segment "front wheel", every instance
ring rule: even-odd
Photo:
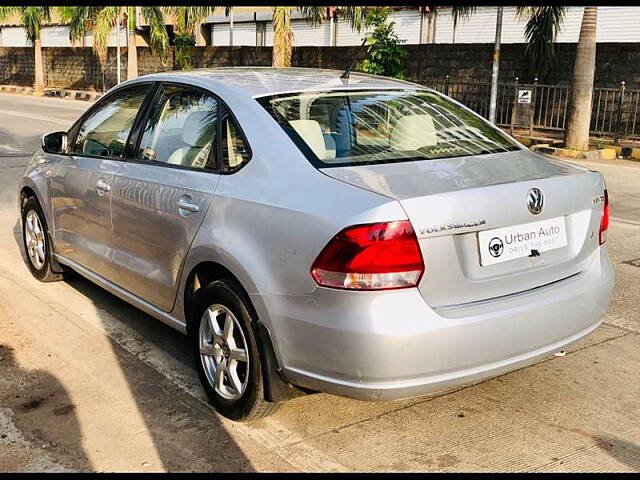
[[[51,247],[47,231],[47,225],[41,208],[36,198],[30,197],[25,201],[22,211],[22,223],[23,243],[27,257],[28,265],[31,272],[34,277],[43,282],[50,282],[62,280],[62,274],[53,272],[51,268]]]
[[[189,339],[194,354],[196,366],[202,385],[215,409],[224,416],[235,421],[249,421],[268,416],[277,409],[278,403],[265,401],[262,365],[252,325],[256,320],[252,315],[248,302],[239,287],[229,280],[218,280],[196,292],[193,311],[189,324]]]

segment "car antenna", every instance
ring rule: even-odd
[[[367,37],[365,36],[362,43],[356,52],[353,59],[351,63],[348,67],[343,73],[340,77],[342,79],[349,79],[349,76],[351,71],[354,67],[361,51],[365,44],[367,40]]]

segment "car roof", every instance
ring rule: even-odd
[[[176,71],[147,75],[141,78],[152,80],[166,81],[178,78],[184,82],[189,77],[195,77],[208,83],[213,87],[220,85],[251,97],[258,97],[292,92],[352,89],[356,90],[367,89],[406,89],[425,88],[420,85],[401,80],[355,72],[351,72],[348,79],[340,78],[344,71],[339,70],[304,68],[240,67],[222,67],[220,68],[207,68],[182,71]]]

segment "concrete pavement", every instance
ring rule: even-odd
[[[31,277],[22,259],[15,186],[30,152],[36,150],[41,133],[67,128],[91,104],[66,100],[0,95],[0,372],[0,471],[96,470],[101,471],[543,471],[640,471],[640,427],[636,418],[640,400],[640,269],[632,261],[640,256],[640,167],[588,164],[606,174],[614,219],[607,244],[616,270],[617,282],[613,303],[602,326],[561,358],[555,357],[528,368],[445,395],[394,402],[370,403],[317,394],[290,401],[274,416],[253,424],[234,424],[217,416],[207,405],[192,366],[184,337],[78,276],[53,284],[41,284]]]

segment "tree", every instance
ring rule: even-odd
[[[27,37],[34,48],[34,65],[35,69],[34,84],[34,91],[41,94],[44,90],[44,78],[41,43],[41,39],[40,35],[43,24],[50,21],[51,13],[51,7],[47,6],[0,6],[0,22],[9,16],[15,14],[20,15],[20,23],[26,31]]]
[[[589,146],[589,132],[591,120],[595,69],[597,18],[597,7],[584,7],[579,38],[577,45],[573,71],[571,95],[568,111],[567,124],[565,131],[565,146],[572,149],[587,150]],[[528,16],[529,20],[524,32],[528,42],[526,53],[541,74],[545,73],[555,54],[553,41],[558,30],[562,27],[567,8],[555,6],[545,7],[518,7],[519,14]]]
[[[453,22],[453,34],[452,43],[455,43],[457,26],[460,21],[467,21],[476,11],[477,7],[464,5],[462,6],[451,6],[451,14]]]
[[[105,63],[107,52],[109,35],[118,24],[121,18],[126,19],[128,27],[127,70],[127,79],[138,77],[137,60],[137,53],[135,33],[136,27],[136,7],[126,6],[108,6],[106,7],[63,7],[61,11],[63,18],[70,23],[70,37],[72,41],[76,41],[84,35],[89,29],[93,29],[93,47],[101,62]],[[154,53],[164,54],[169,43],[162,7],[152,6],[141,6],[141,13],[149,23],[150,29],[150,45]]]
[[[575,59],[572,83],[572,92],[568,112],[568,120],[565,132],[565,146],[572,149],[587,150],[589,146],[589,134],[592,110],[592,99],[594,83],[596,50],[597,7],[585,7],[583,15]]]
[[[175,37],[174,42],[176,49],[176,54],[175,59],[180,69],[188,69],[192,68],[190,60],[191,59],[190,52],[188,47],[195,45],[196,28],[205,18],[214,13],[217,7],[211,6],[179,6],[177,7],[166,7],[165,11],[171,19],[173,25]],[[226,7],[226,14],[228,15],[231,7]]]
[[[368,36],[366,41],[368,45],[367,53],[367,57],[360,66],[361,70],[368,73],[399,78],[404,78],[404,65],[407,52],[402,46],[403,40],[400,40],[394,32],[394,28],[395,22],[387,22],[389,11],[388,7],[377,7],[370,10],[367,15],[366,25],[373,27],[373,30]]]
[[[286,68],[291,66],[292,49],[293,41],[293,33],[291,25],[291,11],[297,9],[302,12],[305,18],[313,25],[320,24],[323,20],[326,9],[326,7],[317,7],[313,6],[299,7],[277,7],[272,7],[272,21],[274,32],[273,56],[272,65],[277,68]],[[343,7],[339,7],[339,11],[348,21],[351,27],[359,32],[364,24],[367,11],[367,7],[353,6],[347,6]]]
[[[577,43],[572,82],[571,96],[568,110],[567,125],[565,131],[565,146],[572,149],[583,150],[589,149],[589,130],[591,121],[593,88],[594,88],[597,20],[597,7],[584,7],[579,38]],[[525,52],[538,74],[542,75],[546,72],[555,55],[554,40],[558,31],[562,28],[568,7],[552,6],[527,7],[521,6],[516,9],[519,17],[528,19],[525,29],[527,44]]]
[[[518,6],[517,11],[518,17],[528,19],[524,32],[527,43],[525,54],[530,60],[532,65],[536,70],[538,75],[544,75],[555,56],[554,40],[557,32],[562,28],[567,10],[567,7],[554,6],[542,6],[530,7]]]
[[[68,24],[69,28],[69,37],[73,45],[74,44],[83,39],[86,33],[92,26],[95,16],[101,7],[83,6],[78,7],[72,6],[62,6],[57,8],[62,22]]]

